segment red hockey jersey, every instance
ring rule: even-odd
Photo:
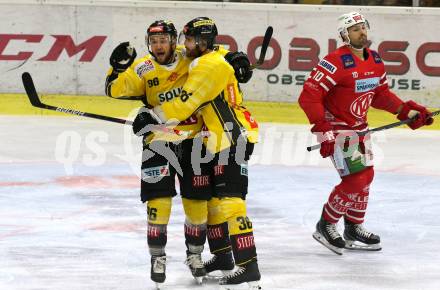
[[[364,51],[364,61],[352,53],[347,46],[342,46],[322,59],[313,70],[303,86],[303,90],[298,100],[300,105],[305,112],[311,124],[324,121],[330,122],[336,131],[343,130],[349,130],[362,131],[368,129],[367,118],[367,113],[370,106],[396,114],[398,108],[403,102],[393,93],[389,89],[383,62],[378,53],[367,48]]]

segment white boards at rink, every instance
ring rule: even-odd
[[[0,93],[23,93],[20,74],[28,70],[34,77],[39,91],[46,93],[69,94],[103,95],[105,75],[109,67],[108,58],[113,48],[120,42],[129,41],[135,45],[139,56],[148,53],[144,41],[146,28],[156,19],[168,19],[174,22],[179,31],[186,22],[197,16],[208,16],[215,20],[219,31],[218,42],[223,43],[232,50],[238,49],[246,52],[254,63],[258,57],[262,36],[269,25],[274,27],[273,40],[266,56],[267,62],[255,73],[251,82],[243,86],[247,99],[266,101],[296,101],[306,78],[317,61],[342,43],[337,37],[336,20],[339,15],[355,10],[365,15],[371,26],[370,36],[372,49],[378,50],[386,63],[390,86],[405,99],[413,99],[430,106],[440,106],[440,37],[438,31],[440,24],[440,8],[422,8],[301,5],[283,4],[264,4],[162,1],[58,1],[44,0],[24,1],[0,0],[0,77]]]

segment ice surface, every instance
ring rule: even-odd
[[[79,118],[45,117],[20,117],[0,116],[0,290],[48,290],[119,289],[123,290],[154,289],[149,277],[149,258],[146,239],[146,212],[139,200],[139,184],[137,175],[139,163],[139,140],[131,136],[130,129],[121,125]],[[250,185],[248,201],[248,213],[253,221],[263,289],[351,289],[355,290],[388,289],[435,290],[440,289],[440,163],[440,132],[396,129],[374,135],[377,166],[375,180],[372,185],[366,223],[367,228],[381,235],[383,250],[379,252],[345,252],[343,256],[337,256],[313,240],[312,233],[328,194],[339,178],[328,160],[321,160],[317,152],[307,153],[304,147],[313,143],[306,126],[262,124],[262,142],[257,146],[250,170]],[[183,231],[184,217],[180,199],[175,197],[168,234],[168,251],[167,278],[164,289],[220,289],[215,281],[209,281],[200,286],[196,285],[183,262],[185,258]],[[210,253],[205,249],[205,259]]]

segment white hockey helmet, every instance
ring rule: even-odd
[[[338,19],[338,31],[339,35],[344,43],[348,45],[350,44],[350,40],[348,36],[348,28],[360,23],[365,23],[368,29],[370,28],[368,20],[364,19],[366,18],[361,14],[357,12],[351,12],[341,15]],[[343,36],[345,36],[345,40],[344,38]]]

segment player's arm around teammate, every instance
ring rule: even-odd
[[[207,150],[213,154],[211,179],[213,179],[215,203],[211,206],[217,210],[217,214],[222,215],[227,219],[235,262],[240,268],[232,274],[221,279],[220,283],[226,285],[242,284],[247,282],[258,290],[260,277],[254,240],[252,223],[247,215],[245,199],[247,192],[248,180],[247,159],[253,145],[257,136],[258,127],[248,111],[241,105],[242,97],[235,74],[234,70],[225,60],[222,54],[214,49],[214,44],[217,28],[211,19],[204,17],[197,17],[184,26],[186,54],[195,58],[190,66],[188,78],[183,87],[181,95],[170,102],[163,104],[155,110],[163,121],[176,120],[177,122],[196,112],[203,117],[204,122],[209,132],[209,136],[206,142]]]

